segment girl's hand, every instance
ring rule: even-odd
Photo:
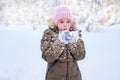
[[[58,37],[62,43],[63,42],[64,44],[68,44],[71,40],[72,38],[70,34],[70,31],[66,30],[61,30],[63,31],[59,31],[59,33]]]

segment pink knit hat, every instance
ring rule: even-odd
[[[71,20],[72,23],[73,21],[73,19],[72,14],[68,6],[66,5],[62,5],[58,6],[55,10],[54,15],[54,22],[56,26],[57,24],[57,22],[61,19],[66,18]]]

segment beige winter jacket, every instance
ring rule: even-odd
[[[67,49],[65,46],[65,44],[61,42],[58,38],[58,28],[53,24],[54,25],[50,25],[48,29],[44,31],[44,34],[41,41],[42,58],[48,62],[48,66],[47,66],[48,68],[53,64],[55,60],[58,60],[56,64],[55,64],[50,72],[48,72],[47,79],[48,80],[66,80],[66,77],[69,80],[82,80],[81,75],[77,62],[79,60],[81,60],[85,58],[85,49],[83,40],[80,37],[76,43],[68,44],[68,45]],[[66,49],[69,51],[67,52],[68,54],[68,59],[66,53]],[[71,30],[74,30],[74,27],[72,27]]]

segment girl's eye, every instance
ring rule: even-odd
[[[67,21],[67,23],[70,23],[72,21]]]
[[[60,21],[60,23],[63,23],[63,21]]]

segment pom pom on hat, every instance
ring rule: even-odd
[[[57,22],[61,19],[66,18],[71,20],[72,23],[73,21],[73,19],[72,14],[68,6],[66,5],[61,5],[57,7],[56,8],[54,14],[54,22],[56,26],[57,24]]]

